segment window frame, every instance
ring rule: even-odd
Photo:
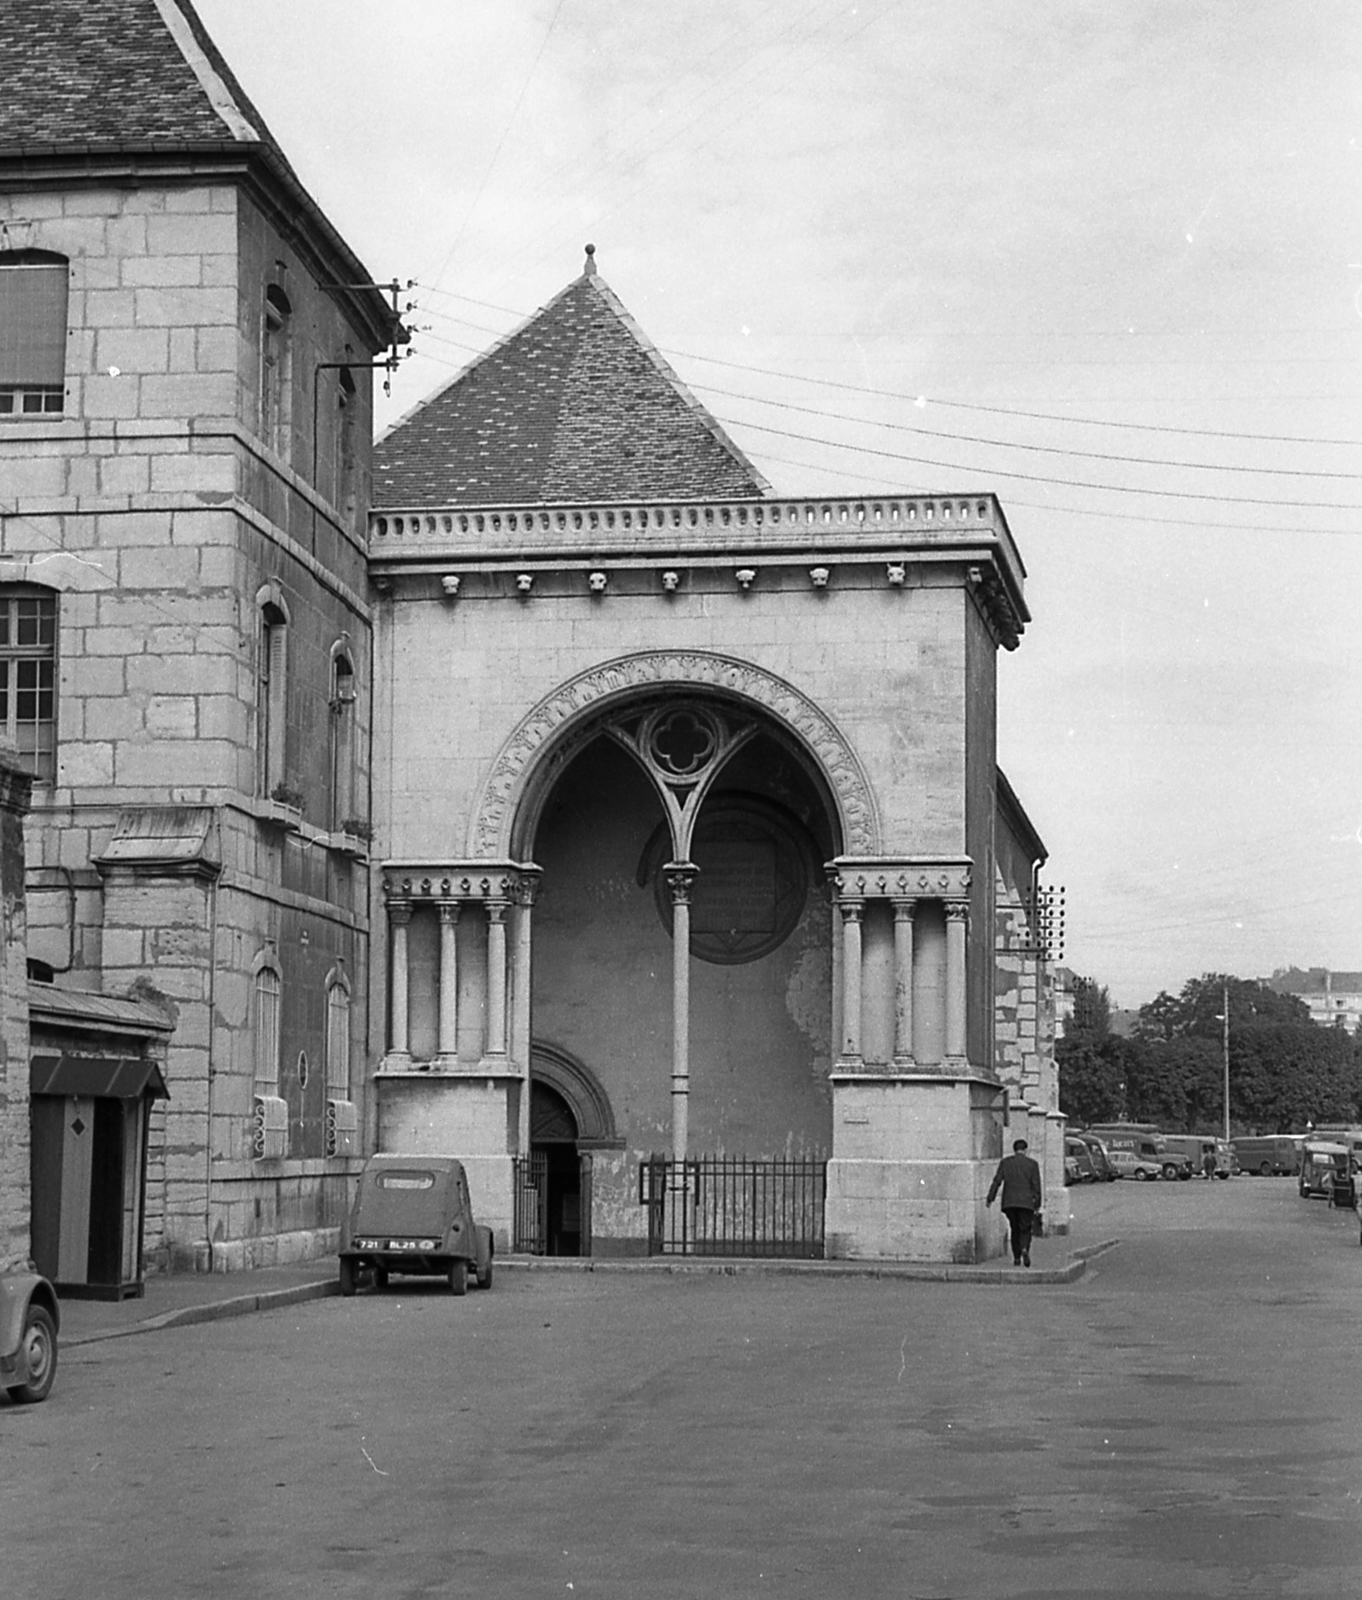
[[[353,1050],[351,1041],[352,999],[351,985],[343,967],[338,965],[327,974],[326,987],[325,1072],[327,1098],[349,1100]]]
[[[18,250],[0,250],[0,421],[30,421],[45,417],[64,415],[70,326],[70,258],[55,252],[27,248]],[[41,290],[24,297],[18,290],[18,281],[9,274],[33,271],[60,275],[60,288],[44,304]],[[19,342],[22,329],[36,325],[45,336],[29,340],[27,349]],[[8,326],[13,336],[12,351],[4,335]]]
[[[19,765],[31,773],[37,785],[56,785],[59,729],[59,592],[35,583],[0,584],[0,685],[0,735],[13,747]],[[21,617],[18,609],[29,601],[42,608],[35,615],[37,639],[27,645],[19,640]],[[20,697],[33,694],[37,699],[33,718],[19,719]],[[32,663],[37,666],[34,683],[23,684],[21,666]],[[22,729],[33,729],[31,747],[26,749]],[[50,715],[40,715],[44,696],[48,699]]]
[[[289,614],[286,602],[277,585],[269,583],[257,595],[256,724],[255,730],[257,791],[264,799],[274,798],[276,790],[287,785],[288,721],[288,648]]]
[[[256,957],[252,971],[252,1033],[254,1093],[259,1096],[279,1096],[281,1092],[281,1064],[282,972],[273,947],[268,947]]]

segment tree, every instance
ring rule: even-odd
[[[1076,975],[1073,984],[1074,1005],[1073,1012],[1066,1024],[1065,1035],[1082,1034],[1094,1041],[1106,1040],[1111,1030],[1111,1006],[1109,993],[1106,987],[1099,987],[1094,980]]]
[[[1132,1040],[1127,1075],[1127,1099],[1132,1120],[1154,1122],[1168,1131],[1196,1132],[1215,1126],[1221,1117],[1223,1101],[1223,1060],[1220,1045],[1199,1036]]]
[[[1136,1032],[1139,1048],[1127,1076],[1127,1099],[1132,1116],[1195,1132],[1218,1124],[1223,1116],[1225,1003],[1228,997],[1231,1120],[1240,1126],[1284,1132],[1320,1120],[1352,1120],[1362,1106],[1362,1053],[1355,1044],[1313,1024],[1307,1006],[1295,996],[1278,994],[1263,983],[1216,974],[1189,980],[1176,998],[1163,991],[1140,1011]]]
[[[1124,1041],[1111,1035],[1099,1042],[1087,1034],[1066,1033],[1056,1044],[1055,1053],[1058,1071],[1060,1110],[1077,1126],[1120,1119],[1124,1115],[1125,1098],[1124,1067],[1122,1058]]]

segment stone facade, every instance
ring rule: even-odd
[[[549,1218],[537,1248],[643,1250],[661,1217],[690,1228],[704,1208],[694,1157],[826,1164],[825,1244],[832,1254],[978,1260],[1000,1247],[983,1199],[1012,1106],[1041,1148],[1056,1130],[1048,995],[1017,898],[1041,853],[996,766],[996,661],[1026,626],[1022,565],[1001,507],[987,493],[780,499],[650,345],[588,259],[580,279],[376,445],[370,497],[371,364],[400,331],[396,314],[300,186],[193,14],[174,0],[89,0],[108,24],[78,60],[51,54],[59,13],[39,0],[0,19],[0,45],[31,62],[21,104],[0,105],[0,313],[33,294],[19,273],[38,267],[64,322],[55,375],[0,370],[0,603],[46,608],[53,705],[23,728],[38,781],[28,835],[32,957],[58,987],[152,1000],[175,1022],[152,1126],[145,1239],[153,1262],[223,1270],[329,1249],[359,1158],[373,1148],[440,1151],[465,1158],[479,1211],[505,1249],[522,1236],[527,1192]],[[119,130],[102,145],[75,108],[99,103]],[[643,1195],[647,1163],[670,1164],[667,1195]]]
[[[12,754],[0,753],[0,921],[0,1272],[27,1265],[30,1258],[30,1208],[29,1029],[27,988],[23,821],[29,802],[30,776],[12,764]]]
[[[52,130],[42,159],[12,160],[0,125],[0,269],[64,262],[66,356],[59,397],[0,416],[0,599],[38,596],[55,607],[55,759],[38,777],[28,835],[32,957],[63,986],[161,997],[177,1023],[164,1072],[171,1100],[154,1112],[152,1162],[165,1184],[147,1219],[148,1259],[159,1264],[244,1265],[314,1251],[333,1241],[363,1137],[371,629],[364,524],[370,481],[372,363],[393,336],[395,313],[292,176],[189,13],[127,1],[104,41],[106,78],[82,55],[92,105],[124,94],[131,62],[140,93],[121,115],[154,121],[160,143],[132,155],[122,142]],[[278,1104],[279,1130],[259,1140],[263,1096]],[[2,27],[37,25],[38,7]]]

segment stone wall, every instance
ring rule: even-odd
[[[0,1020],[0,1272],[26,1264],[30,1258],[30,1162],[29,1047],[24,880],[23,818],[29,802],[30,776],[11,764],[11,758],[0,750]]]
[[[302,218],[263,211],[246,187],[201,181],[156,182],[0,195],[10,246],[58,252],[71,262],[65,413],[8,421],[0,437],[0,507],[7,515],[0,583],[39,583],[58,600],[57,782],[39,787],[28,829],[36,954],[65,982],[118,995],[147,985],[174,1007],[178,1021],[165,1072],[172,1099],[152,1114],[147,1235],[152,1263],[247,1264],[310,1238],[323,1249],[333,1241],[355,1158],[325,1159],[325,993],[328,976],[343,969],[353,997],[350,1091],[363,1099],[368,949],[364,843],[339,825],[367,817],[370,697],[364,530],[372,430],[370,333],[350,320],[345,300],[321,285],[355,278]],[[253,967],[268,949],[282,968],[280,1090],[290,1109],[290,1158],[255,1162]],[[302,803],[281,807],[262,791],[258,758],[263,599],[287,613],[284,786]],[[153,859],[97,870],[131,816],[193,806],[212,816],[212,860]],[[279,371],[278,429],[262,424],[262,322],[267,286],[287,295],[288,354]],[[348,654],[356,698],[342,713],[332,702],[336,652]],[[340,715],[349,719],[350,778],[343,801],[334,780]],[[229,893],[214,883],[220,866],[233,883]],[[354,362],[343,385],[336,362]]]

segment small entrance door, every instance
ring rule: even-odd
[[[570,1107],[558,1092],[542,1082],[533,1081],[531,1093],[531,1154],[543,1157],[546,1190],[544,1207],[545,1227],[544,1252],[549,1255],[576,1256],[583,1253],[583,1186],[577,1145],[578,1127]]]

